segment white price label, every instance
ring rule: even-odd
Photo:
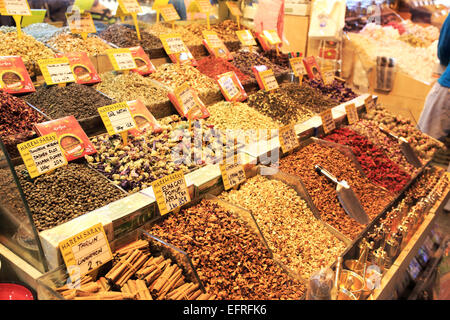
[[[183,172],[179,171],[160,179],[152,183],[152,186],[161,215],[164,215],[182,206],[190,201],[190,196],[186,184]]]
[[[136,68],[136,65],[133,58],[131,53],[115,53],[113,55],[117,63],[117,64],[121,70],[128,70]]]
[[[168,48],[169,48],[169,54],[174,54],[187,51],[185,45],[183,41],[180,37],[171,37],[166,39]]]
[[[128,106],[125,102],[115,104],[98,108],[98,110],[107,130],[109,135],[119,134],[128,130],[136,128],[136,125],[134,121],[131,113]]]
[[[220,165],[220,168],[224,185],[225,190],[228,190],[240,184],[246,180],[246,176],[245,171],[242,165],[237,162],[230,164],[224,163]]]
[[[49,73],[53,83],[57,84],[58,83],[63,83],[72,82],[76,81],[69,63],[59,63],[57,64],[49,64],[47,65],[47,69]]]
[[[239,91],[235,85],[233,81],[230,77],[221,77],[218,81],[223,90],[227,92],[228,97],[231,99],[235,97],[235,96],[239,94]]]
[[[4,15],[10,15],[27,16],[31,16],[31,11],[27,1],[25,0],[2,0],[1,2],[0,0],[0,5],[2,5],[0,12]]]

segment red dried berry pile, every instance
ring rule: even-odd
[[[396,163],[391,160],[383,153],[382,149],[376,146],[366,138],[347,128],[335,129],[332,134],[324,137],[324,139],[330,141],[344,145],[346,145],[350,147],[360,163],[366,175],[375,183],[393,192],[399,192],[408,182],[411,178],[411,176],[400,168]]]
[[[233,71],[237,76],[242,84],[247,82],[252,79],[247,75],[243,73],[236,67],[229,62],[224,59],[210,56],[198,60],[198,64],[197,69],[202,73],[214,79],[218,75],[228,72]]]

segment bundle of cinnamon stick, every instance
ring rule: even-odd
[[[80,286],[75,289],[70,288],[66,285],[60,288],[56,289],[65,299],[82,300],[121,300],[125,299],[146,300],[211,300],[215,299],[215,295],[211,295],[202,292],[198,285],[187,281],[182,273],[182,269],[170,259],[165,259],[162,255],[158,256],[151,256],[148,241],[144,240],[138,240],[114,252],[115,261],[112,268],[106,273],[105,277],[101,277],[96,281],[89,275],[83,277],[80,282]],[[111,290],[114,285],[120,288],[120,292]]]

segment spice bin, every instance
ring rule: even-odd
[[[170,266],[176,265],[178,270],[181,270],[181,277],[184,283],[191,283],[195,286],[199,292],[197,298],[202,294],[206,294],[205,289],[195,270],[192,265],[190,258],[185,252],[149,234],[142,229],[138,229],[118,239],[109,243],[112,253],[116,255],[128,246],[137,242],[144,243],[143,250],[148,251],[149,257],[147,260],[153,257],[161,256],[160,260],[170,262]],[[38,279],[38,288],[37,290],[39,299],[43,300],[64,300],[65,298],[61,293],[60,288],[70,283],[69,275],[65,266],[61,266],[45,274]],[[115,261],[110,261],[91,274],[95,281],[104,277],[103,284],[111,287],[109,291],[121,292],[125,293],[122,286],[117,285],[110,280],[106,278],[112,266]],[[158,296],[158,291],[149,290],[155,300]],[[130,276],[137,279],[141,277],[137,275],[135,272]],[[147,283],[146,287],[151,287],[151,283]],[[133,297],[126,296],[127,299],[133,299]],[[162,279],[160,274],[156,279]],[[118,262],[118,256],[114,259]],[[101,288],[97,293],[103,291]],[[186,297],[181,297],[181,299],[186,299]]]

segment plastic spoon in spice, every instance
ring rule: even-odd
[[[348,215],[359,223],[362,224],[367,224],[370,220],[367,214],[364,210],[358,198],[354,192],[345,180],[340,181],[329,172],[319,165],[315,165],[315,169],[318,173],[322,174],[336,184],[336,190],[337,196],[341,204]]]
[[[382,132],[388,135],[397,140],[400,144],[401,149],[407,160],[410,163],[417,168],[421,168],[422,164],[420,160],[415,152],[409,143],[405,138],[401,137],[399,137],[386,129],[384,126],[380,125],[379,128]]]

